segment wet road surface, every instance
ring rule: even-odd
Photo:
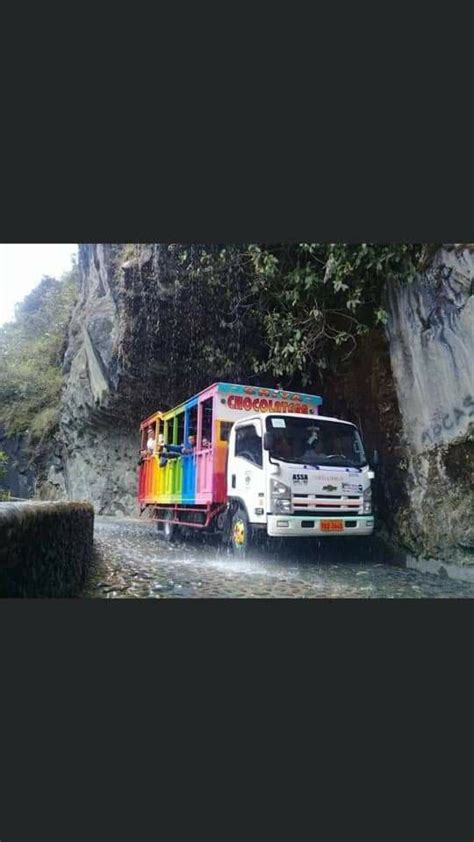
[[[251,597],[342,598],[474,598],[474,585],[430,574],[422,574],[387,561],[387,549],[377,541],[368,548],[354,539],[328,539],[319,543],[315,540],[289,541],[257,547],[247,559],[237,559],[221,545],[216,536],[206,536],[194,533],[169,545],[159,537],[156,524],[127,518],[95,517],[95,550],[96,564],[84,593],[88,597],[115,598]]]

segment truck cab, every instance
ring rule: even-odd
[[[230,510],[230,539],[235,551],[244,551],[258,529],[270,536],[291,537],[370,536],[374,529],[371,482],[374,476],[368,464],[359,432],[354,424],[334,418],[300,413],[268,413],[255,415],[235,422],[230,433],[227,469],[227,492]]]

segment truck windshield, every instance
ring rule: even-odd
[[[361,439],[356,428],[348,424],[314,418],[283,416],[270,416],[266,418],[266,430],[272,434],[273,444],[270,453],[273,458],[288,462],[312,465],[326,465],[350,467],[361,467],[367,464]]]

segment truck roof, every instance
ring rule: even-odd
[[[272,412],[270,413],[252,415],[241,419],[240,419],[234,423],[245,423],[259,419],[269,417],[276,415],[280,417],[292,417],[300,419],[302,418],[306,418],[312,421],[316,422],[320,420],[344,424],[351,426],[356,426],[354,423],[341,419],[335,417],[318,415],[311,415],[299,413],[284,413]]]
[[[273,400],[291,403],[298,402],[307,404],[315,408],[322,404],[322,398],[316,395],[277,388],[265,387],[256,385],[234,384],[220,381],[212,384],[191,397],[170,409],[157,411],[141,421],[140,430],[160,419],[168,420],[184,410],[193,406],[200,402],[217,394],[229,400],[235,396],[236,400],[248,401],[249,399],[268,402]],[[247,411],[252,408],[243,407]],[[284,413],[289,415],[293,413]],[[225,403],[224,399],[221,403]]]

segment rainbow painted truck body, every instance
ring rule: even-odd
[[[157,520],[164,525],[164,537],[171,538],[175,525],[216,529],[229,538],[235,549],[246,548],[251,536],[259,529],[276,536],[369,535],[373,530],[370,483],[374,473],[369,469],[358,432],[352,423],[318,415],[322,399],[318,396],[273,389],[217,382],[170,411],[154,413],[141,423],[142,445],[144,449],[149,426],[154,428],[156,444],[153,454],[145,458],[140,467],[138,499],[141,510],[150,507]],[[191,453],[165,455],[167,445],[182,445],[191,433],[196,436],[196,446]],[[158,445],[164,440],[164,449]]]

